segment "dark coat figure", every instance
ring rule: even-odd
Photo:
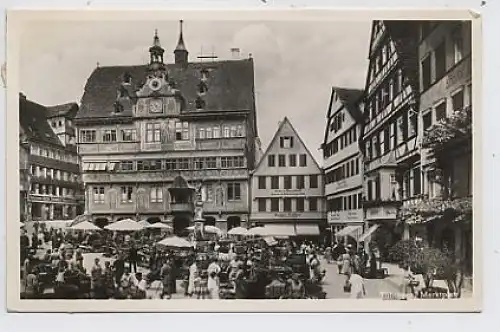
[[[34,250],[36,250],[38,247],[38,238],[36,233],[33,233],[32,236],[32,240],[31,245]]]
[[[138,252],[137,247],[136,249],[135,245],[131,245],[133,246],[129,249],[128,259],[131,272],[136,273],[137,271]]]
[[[106,264],[105,265],[103,273],[103,277],[104,289],[106,298],[108,298],[112,297],[115,292],[115,280],[112,268],[109,261],[108,261],[104,263]]]
[[[117,259],[115,261],[113,265],[113,267],[115,274],[115,278],[116,284],[120,284],[122,276],[123,276],[125,268],[125,262],[122,256],[120,254]]]
[[[162,298],[166,295],[169,299],[170,298],[173,290],[172,287],[173,271],[173,267],[170,261],[167,261],[162,267],[160,272],[160,276],[162,281],[163,287],[163,291],[161,296]]]
[[[24,262],[28,255],[29,245],[29,238],[26,234],[22,234],[20,238],[20,252],[21,262]]]
[[[377,274],[377,259],[374,253],[372,251],[370,259],[370,278],[376,278]]]

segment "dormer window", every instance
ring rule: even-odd
[[[200,95],[204,95],[208,90],[208,88],[206,84],[207,83],[201,82],[198,85],[198,91]]]
[[[123,112],[123,105],[117,102],[114,105],[115,109],[115,113],[119,113]]]
[[[196,109],[204,109],[205,107],[205,102],[202,98],[198,97],[195,102],[196,105]]]
[[[280,147],[284,149],[288,149],[293,148],[293,137],[289,136],[282,136],[284,137],[280,137]]]
[[[204,68],[200,71],[201,75],[201,79],[202,81],[206,81],[208,79],[209,73],[208,69]]]

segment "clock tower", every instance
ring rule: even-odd
[[[155,30],[154,40],[153,41],[153,45],[149,48],[150,58],[149,69],[157,74],[165,70],[165,65],[163,59],[164,50],[161,46],[160,41],[157,30]]]

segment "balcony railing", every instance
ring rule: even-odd
[[[171,202],[170,204],[170,208],[173,213],[179,213],[183,212],[192,213],[194,210],[194,203],[190,202]]]
[[[79,154],[102,153],[116,153],[139,152],[140,148],[139,142],[117,142],[115,143],[82,143],[78,144]]]

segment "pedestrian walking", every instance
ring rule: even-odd
[[[82,251],[79,247],[75,252],[75,260],[78,267],[79,268],[82,270],[84,266],[84,259]]]
[[[95,258],[93,268],[92,266],[91,273],[91,288],[94,298],[99,299],[101,299],[105,297],[103,286],[103,270],[100,264],[100,262],[99,258]]]
[[[219,275],[221,271],[221,267],[217,264],[217,259],[214,258],[212,262],[208,267],[207,271],[208,273],[208,281],[207,285],[209,292],[209,298],[212,299],[219,299]]]
[[[363,277],[360,275],[356,273],[352,273],[349,277],[349,281],[348,281],[350,285],[351,295],[350,297],[356,299],[361,299],[365,297],[366,295],[366,291]]]
[[[113,296],[115,292],[115,280],[112,268],[111,267],[111,263],[108,261],[106,261],[103,273],[103,285],[106,299],[107,298],[109,298]]]
[[[173,271],[172,266],[170,260],[167,260],[163,265],[160,271],[160,276],[162,280],[163,288],[163,290],[161,296],[162,300],[166,296],[167,299],[171,299],[172,291],[171,283],[171,279]]]
[[[192,296],[194,292],[194,281],[196,277],[197,269],[198,271],[198,266],[196,260],[190,265],[189,270],[189,274],[188,287],[188,291],[187,289],[188,296]]]
[[[138,251],[134,243],[132,243],[132,245],[129,250],[129,254],[128,257],[130,270],[134,273],[137,273],[137,267],[138,255]]]
[[[125,263],[123,257],[124,256],[120,253],[115,261],[113,265],[113,267],[115,274],[115,280],[117,285],[120,285],[121,280],[123,273],[124,275],[125,267]]]

